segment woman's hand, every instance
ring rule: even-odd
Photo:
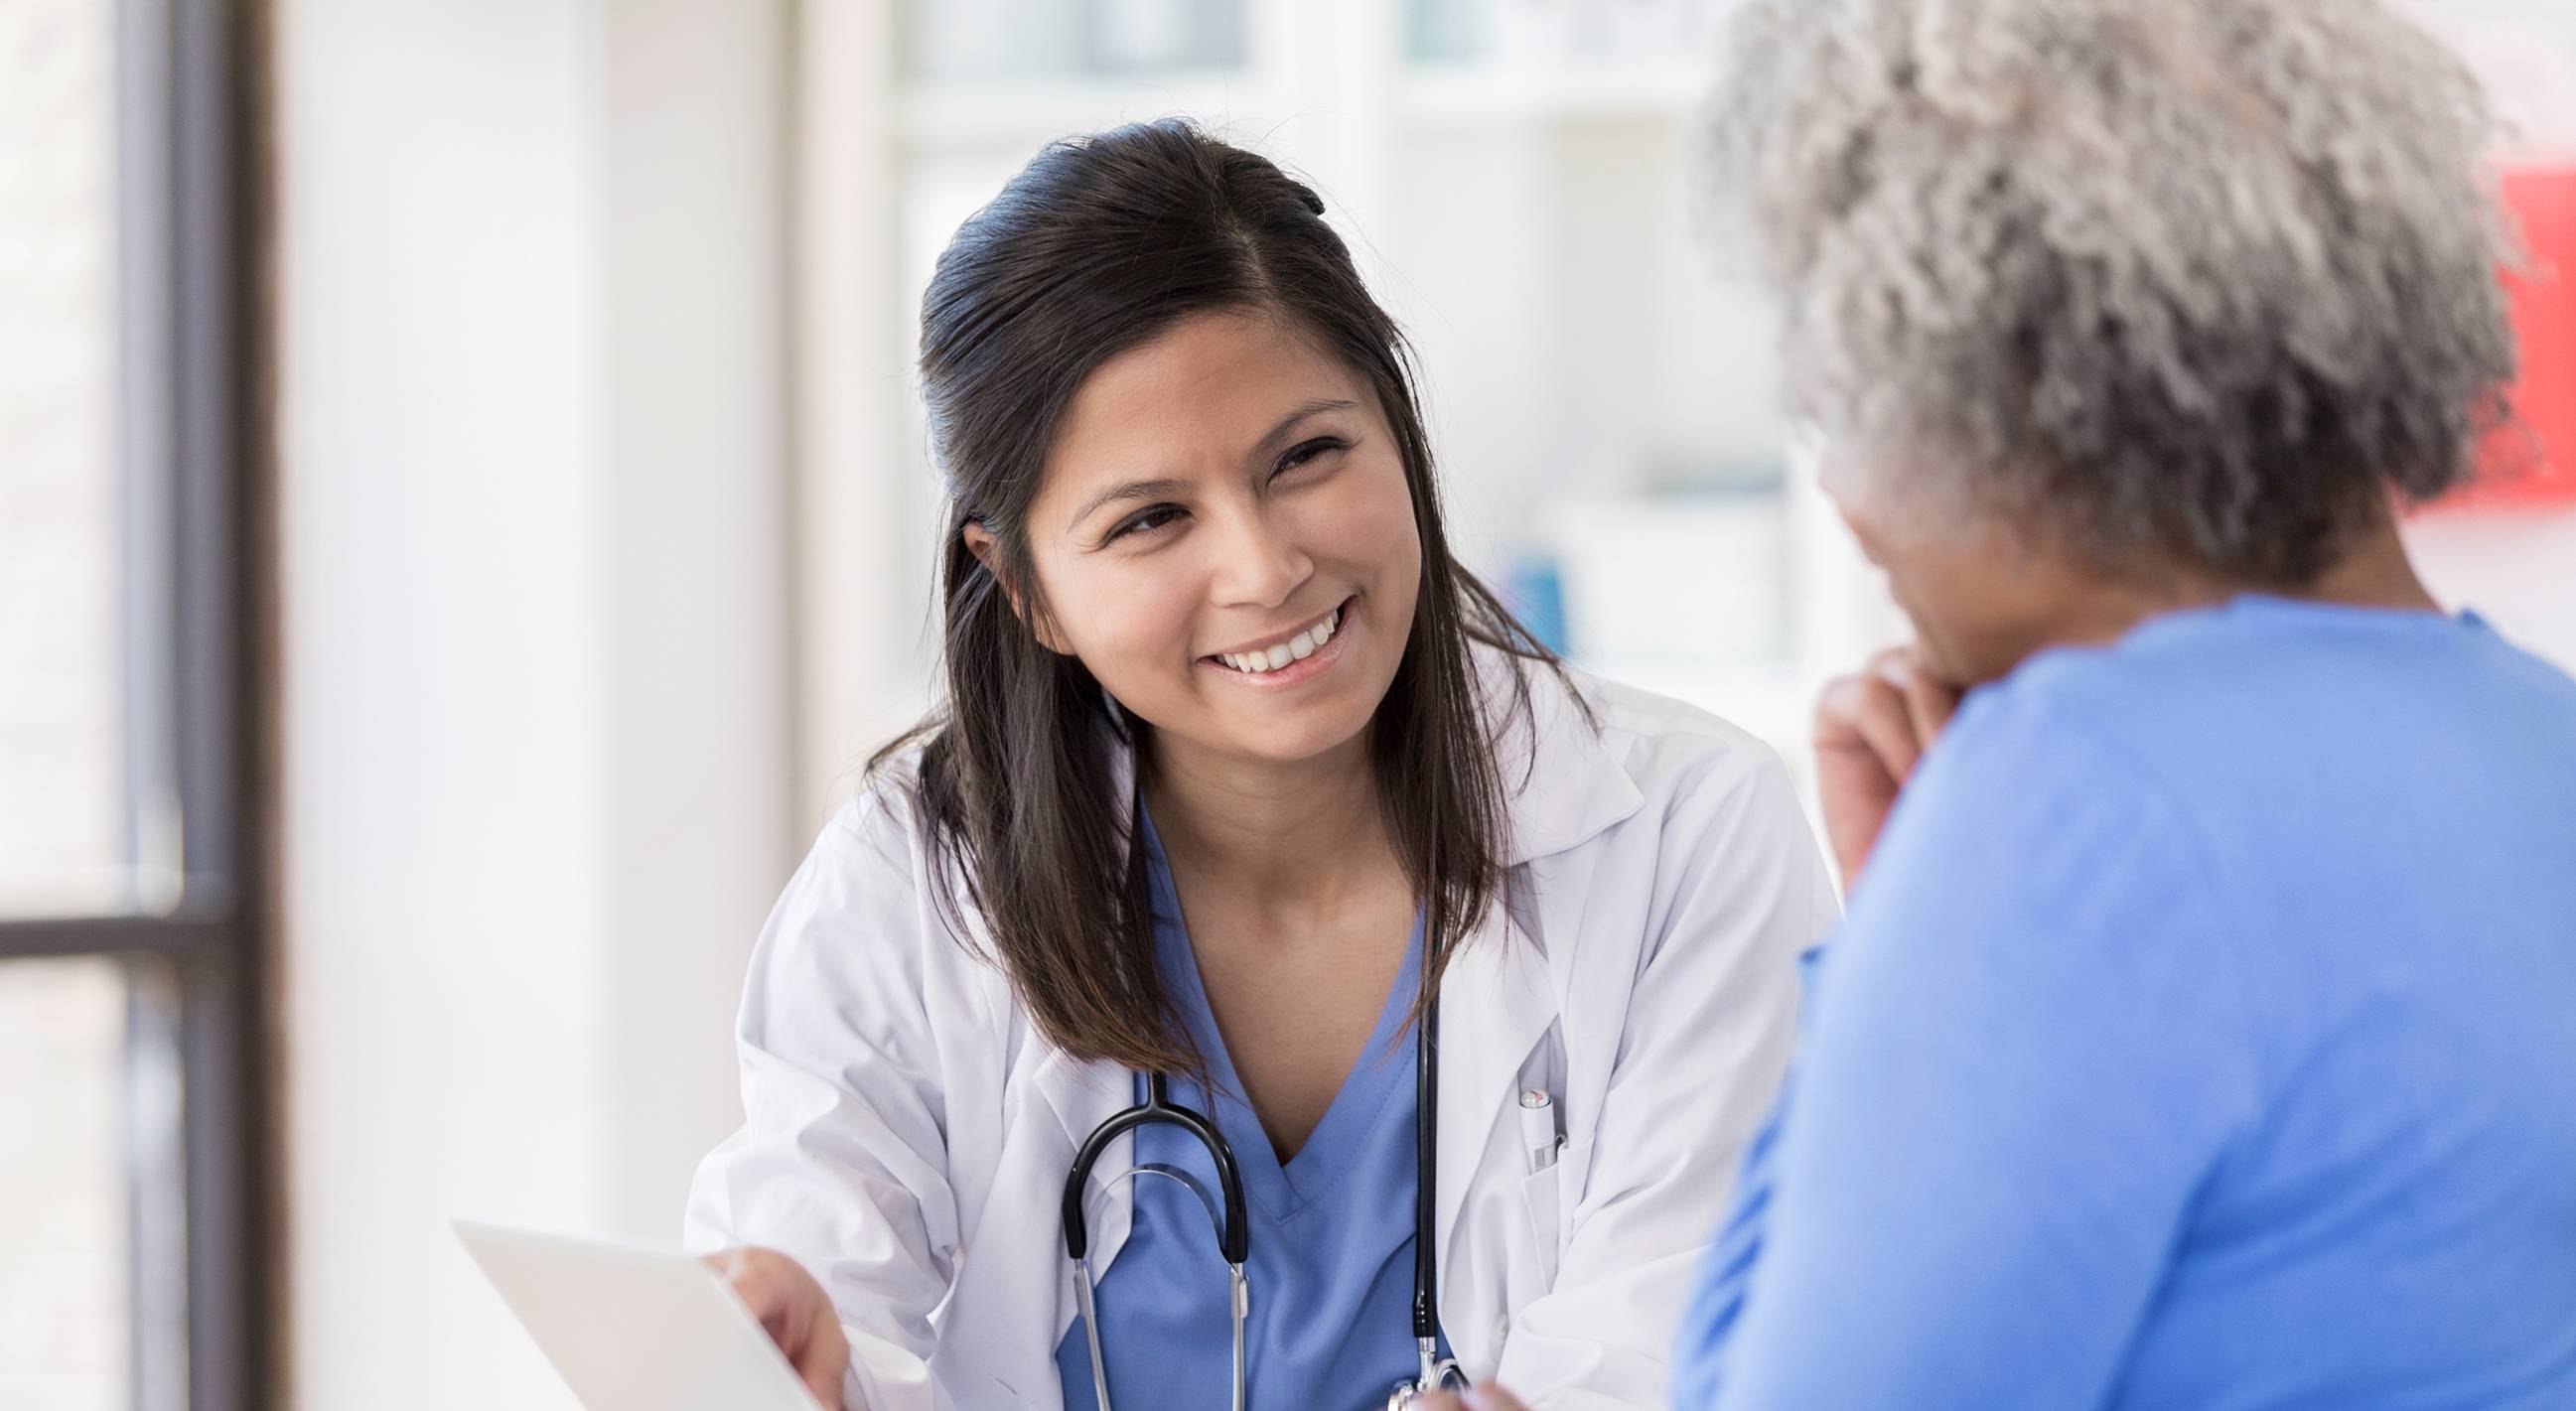
[[[703,1262],[724,1278],[781,1350],[818,1404],[828,1411],[866,1411],[862,1408],[844,1408],[841,1391],[851,1352],[836,1313],[820,1283],[798,1263],[777,1251],[754,1247],[738,1247],[703,1257]]]
[[[1485,1383],[1465,1393],[1433,1392],[1414,1402],[1417,1411],[1526,1411],[1525,1405],[1496,1384]]]
[[[1828,838],[1847,891],[1855,884],[1905,783],[1957,708],[1962,692],[1925,671],[1915,647],[1898,647],[1878,653],[1863,670],[1831,681],[1820,695],[1814,727],[1819,793]]]

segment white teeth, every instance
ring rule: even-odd
[[[1247,674],[1265,674],[1311,656],[1330,640],[1338,630],[1340,613],[1338,608],[1315,625],[1268,649],[1241,653],[1224,654],[1216,658],[1232,669]]]

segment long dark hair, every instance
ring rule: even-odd
[[[1501,882],[1506,820],[1496,721],[1529,711],[1521,661],[1557,662],[1450,553],[1406,346],[1397,325],[1370,295],[1315,193],[1266,159],[1169,120],[1051,144],[963,226],[941,256],[923,302],[920,369],[934,453],[949,492],[941,549],[946,703],[875,757],[873,770],[916,743],[923,747],[916,793],[939,905],[963,935],[962,883],[1018,993],[1046,1040],[1075,1057],[1165,1073],[1206,1071],[1157,978],[1141,849],[1131,846],[1133,801],[1117,792],[1108,747],[1129,744],[1139,771],[1150,769],[1150,727],[1116,709],[1079,659],[1046,649],[1031,628],[1050,612],[1032,568],[1024,521],[1065,407],[1095,368],[1196,313],[1243,309],[1283,317],[1371,382],[1401,455],[1424,552],[1409,643],[1369,731],[1368,751],[1386,824],[1424,911],[1427,1002],[1455,945],[1484,918]],[[1507,708],[1490,716],[1470,650],[1479,641],[1512,657]],[[966,544],[969,523],[992,535],[989,567]]]

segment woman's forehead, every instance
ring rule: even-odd
[[[1150,341],[1111,357],[1087,378],[1069,403],[1049,453],[1049,494],[1060,476],[1180,474],[1188,461],[1244,454],[1294,409],[1330,401],[1363,401],[1364,385],[1358,375],[1281,319],[1258,314],[1226,312],[1191,315]]]

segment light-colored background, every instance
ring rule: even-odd
[[[1454,520],[1472,566],[1522,593],[1554,566],[1580,658],[1743,719],[1796,759],[1813,684],[1893,630],[1876,590],[1782,450],[1760,302],[1712,274],[1690,235],[1681,155],[1717,3],[1060,0],[280,0],[276,5],[283,911],[290,1379],[308,1407],[564,1406],[568,1400],[448,1236],[450,1214],[668,1242],[693,1161],[736,1117],[727,1031],[745,952],[775,890],[868,751],[927,701],[931,479],[910,386],[911,308],[946,233],[1050,136],[1182,111],[1307,173],[1419,347]],[[17,913],[115,894],[115,672],[111,130],[102,0],[24,0],[0,13],[0,808],[0,909]],[[119,984],[112,968],[0,967],[0,1405],[89,1410],[122,1403]],[[2415,530],[2437,587],[2560,661],[2576,663],[2576,513],[2439,516]],[[2440,7],[2521,115],[2524,149],[2576,152],[2576,12],[2548,0]]]

